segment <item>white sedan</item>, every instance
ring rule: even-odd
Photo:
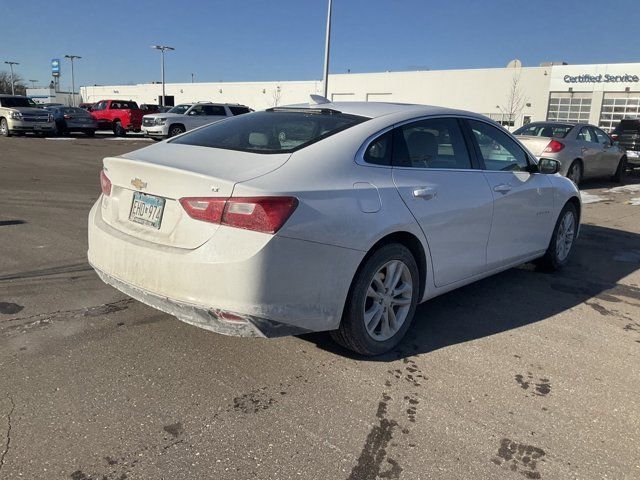
[[[472,113],[429,106],[353,102],[325,103],[271,109],[231,118],[122,156],[105,158],[101,176],[102,194],[89,214],[89,261],[104,281],[132,297],[191,324],[223,334],[268,337],[330,330],[334,339],[347,348],[366,355],[380,354],[394,348],[411,326],[417,304],[451,290],[533,259],[542,266],[556,270],[566,264],[578,233],[581,208],[579,192],[571,181],[556,174],[559,166],[555,160],[536,160],[511,134],[487,118]],[[492,139],[492,149],[482,148],[486,138]]]

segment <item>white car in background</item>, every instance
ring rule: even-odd
[[[330,330],[338,343],[361,354],[376,355],[394,348],[410,327],[417,304],[461,286],[533,259],[549,269],[561,268],[567,261],[579,230],[581,206],[578,190],[570,180],[556,174],[560,165],[555,160],[535,159],[511,134],[487,118],[467,112],[427,106],[356,102],[334,103],[327,103],[268,109],[216,123],[162,143],[117,157],[106,157],[101,175],[102,194],[89,213],[89,260],[102,279],[128,295],[191,324],[223,334],[266,337]],[[493,149],[481,149],[478,138],[492,138]]]
[[[142,124],[142,130],[145,136],[157,140],[161,140],[175,136],[198,127],[233,116],[249,113],[251,109],[243,105],[235,104],[223,104],[204,102],[189,104],[180,104],[172,108],[168,112],[162,113],[148,114],[143,117]]]

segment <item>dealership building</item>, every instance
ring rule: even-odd
[[[609,131],[623,118],[640,116],[640,63],[569,65],[562,62],[548,62],[536,67],[522,67],[518,61],[512,61],[504,68],[333,74],[329,76],[328,97],[336,101],[381,101],[437,105],[468,110],[483,114],[513,129],[531,121],[548,120],[593,123]],[[228,82],[206,83],[168,83],[165,88],[167,105],[198,101],[244,104],[257,110],[282,105],[309,102],[309,94],[323,94],[322,81]],[[139,103],[159,103],[162,87],[159,83],[148,84],[81,87],[81,94],[83,102],[94,102],[104,99],[120,99],[133,100]]]

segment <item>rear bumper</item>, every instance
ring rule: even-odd
[[[365,252],[311,242],[221,226],[206,243],[195,249],[182,249],[160,245],[131,236],[107,225],[102,219],[100,198],[91,211],[89,217],[89,261],[104,281],[140,301],[194,325],[227,335],[255,336],[279,336],[311,331],[333,330],[339,326],[345,300],[354,274]]]

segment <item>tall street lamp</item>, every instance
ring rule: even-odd
[[[72,84],[72,106],[75,106],[75,88],[74,69],[74,60],[77,59],[81,59],[82,57],[75,55],[65,55],[65,58],[68,58],[71,62]]]
[[[165,106],[165,61],[164,59],[165,51],[172,51],[176,49],[168,46],[160,45],[154,45],[150,47],[161,51],[161,75],[162,89],[161,106]]]
[[[19,63],[18,62],[10,61],[5,61],[4,63],[9,65],[10,66],[11,76],[11,89],[12,95],[15,95],[14,86],[14,78],[13,65],[19,65]]]
[[[323,81],[324,97],[327,98],[328,92],[328,77],[329,69],[330,47],[331,26],[332,8],[332,0],[328,0],[328,7],[326,28],[325,51],[324,68]]]
[[[36,83],[38,80],[31,79],[28,81],[32,83],[32,88],[35,89],[36,87]]]

